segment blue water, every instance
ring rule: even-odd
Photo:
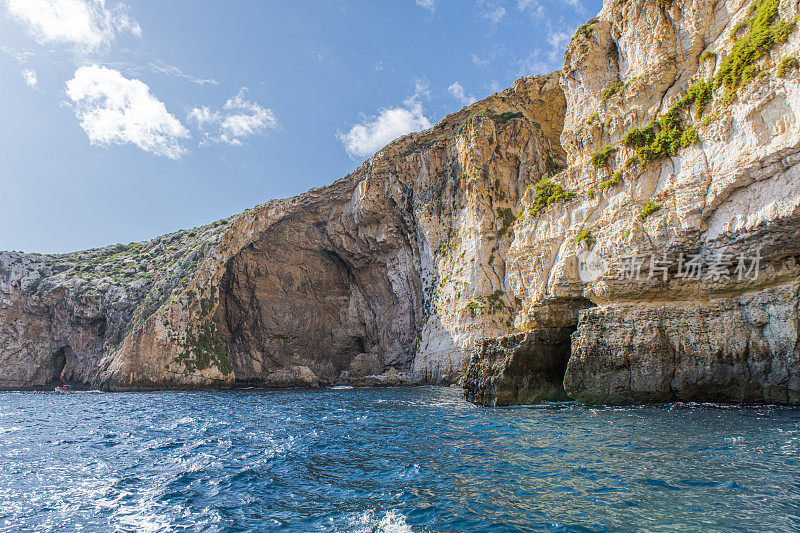
[[[800,410],[774,407],[750,408],[687,406],[594,409],[573,405],[495,410],[475,407],[460,400],[460,388],[422,388],[102,394],[0,393],[0,531],[189,531],[488,531],[601,531],[800,530]]]

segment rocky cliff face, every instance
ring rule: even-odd
[[[507,295],[505,258],[513,237],[512,229],[524,190],[565,162],[559,140],[566,105],[555,75],[521,79],[513,87],[448,117],[430,130],[404,137],[386,147],[345,178],[292,199],[272,201],[221,223],[144,243],[60,256],[31,256],[13,253],[0,255],[0,351],[6,363],[0,367],[0,387],[46,387],[59,382],[122,389],[213,387],[249,384],[279,386],[355,383],[439,382],[457,378],[476,338],[508,332],[520,303]],[[180,257],[167,256],[161,241],[173,243]]]
[[[519,333],[497,338],[483,339],[477,343],[468,365],[463,384],[466,399],[474,403],[495,407],[522,404],[532,404],[548,401],[552,402],[569,400],[563,386],[563,380],[571,351],[570,333],[568,328],[539,328],[525,333]]]
[[[800,86],[796,69],[799,40],[796,30],[797,1],[706,1],[685,2],[627,1],[606,3],[598,18],[582,28],[569,44],[560,80],[568,103],[562,140],[570,167],[553,180],[576,195],[570,202],[556,202],[515,225],[516,238],[509,252],[510,289],[523,300],[524,311],[517,317],[518,328],[534,328],[557,319],[563,327],[577,326],[565,380],[566,391],[577,400],[605,403],[684,400],[798,402],[797,230],[800,199],[800,126]],[[582,279],[577,257],[588,248],[607,265]],[[593,306],[576,314],[577,302],[589,301]],[[535,208],[536,198],[526,198],[526,208]]]
[[[589,402],[700,400],[797,402],[798,390],[798,207],[800,203],[800,152],[797,2],[785,0],[607,0],[599,16],[580,28],[568,47],[562,72],[519,80],[513,87],[451,115],[431,129],[396,140],[342,180],[288,200],[275,200],[218,224],[137,244],[59,256],[0,255],[0,387],[46,387],[61,381],[112,388],[216,387],[249,384],[280,386],[350,383],[444,382],[460,378],[477,339],[548,328],[573,337],[564,386],[571,396]]]

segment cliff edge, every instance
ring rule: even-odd
[[[800,401],[798,330],[800,163],[800,84],[798,76],[798,2],[786,0],[608,0],[599,15],[580,28],[567,47],[564,68],[548,76],[522,78],[509,88],[447,117],[431,129],[395,140],[342,180],[288,200],[274,200],[218,223],[145,242],[55,256],[0,253],[0,382],[2,389],[45,388],[65,381],[76,386],[124,389],[351,384],[446,383],[474,375],[477,383],[535,383],[514,373],[535,371],[521,357],[534,352],[547,369],[564,367],[544,361],[547,352],[534,345],[540,337],[572,338],[562,386],[571,397],[590,403],[661,401],[751,401],[793,403]],[[509,340],[477,341],[515,333],[528,347],[516,351]],[[475,400],[490,404],[492,396],[470,381]],[[527,392],[505,395],[512,399],[540,397]]]

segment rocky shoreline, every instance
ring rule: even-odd
[[[800,96],[798,4],[778,0],[606,1],[600,14],[582,26],[568,44],[562,71],[520,79],[511,87],[444,118],[432,128],[397,139],[341,180],[290,199],[275,200],[205,227],[177,232],[149,241],[61,255],[0,252],[0,389],[47,387],[59,383],[115,390],[352,383],[464,383],[470,400],[493,405],[537,401],[566,394],[587,404],[698,401],[800,403]]]

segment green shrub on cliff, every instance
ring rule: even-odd
[[[641,212],[641,217],[643,222],[647,220],[647,218],[661,209],[660,205],[650,200],[646,204]]]
[[[602,191],[617,185],[621,182],[623,174],[623,170],[619,170],[614,173],[610,179],[602,182],[598,185],[598,190]]]
[[[504,112],[500,114],[490,114],[489,117],[494,121],[500,124],[504,124],[512,120],[525,117],[522,112]]]
[[[755,78],[760,73],[754,63],[767,54],[776,44],[785,42],[790,34],[794,31],[796,23],[783,21],[778,16],[778,0],[764,0],[752,5],[749,12],[751,16],[746,22],[748,26],[748,32],[737,41],[723,62],[717,74],[714,88],[725,87],[725,101],[730,101],[738,88]]]
[[[612,153],[616,151],[616,147],[609,145],[601,150],[595,153],[591,157],[591,161],[593,165],[597,168],[601,168],[606,166]]]
[[[620,81],[617,81],[608,86],[603,92],[603,98],[605,101],[616,94],[621,93],[624,88],[624,84]]]
[[[213,326],[206,326],[196,336],[190,333],[186,335],[186,339],[180,344],[183,350],[176,358],[176,362],[182,363],[189,374],[197,371],[201,371],[213,365],[217,367],[224,376],[232,373],[233,366],[229,357],[224,348],[215,337]]]
[[[591,25],[587,24],[582,24],[577,30],[575,36],[582,36],[587,39],[591,38],[593,31]]]
[[[708,104],[713,98],[713,82],[701,80],[688,88],[687,93],[678,101],[677,106],[688,110],[693,102],[695,106],[695,117],[701,117]]]
[[[590,228],[583,228],[574,239],[574,243],[578,244],[582,242],[586,243],[587,247],[590,248],[595,244],[595,240],[591,233]]]
[[[642,128],[635,128],[623,137],[622,144],[635,149],[639,160],[642,165],[646,165],[650,161],[669,155],[674,157],[682,144],[682,139],[684,132],[677,108],[672,108],[657,121],[652,121],[646,126]]]
[[[791,70],[796,70],[800,68],[800,64],[796,57],[791,56],[783,59],[779,66],[778,73],[778,77],[782,78],[786,77]]]
[[[707,59],[716,58],[717,54],[714,52],[709,50],[705,50],[700,57],[700,61],[703,62],[707,60]]]
[[[535,215],[550,205],[561,200],[565,201],[569,201],[575,196],[574,192],[566,190],[559,184],[552,181],[547,177],[534,185],[536,192],[536,196],[533,202],[533,207],[530,214]]]

